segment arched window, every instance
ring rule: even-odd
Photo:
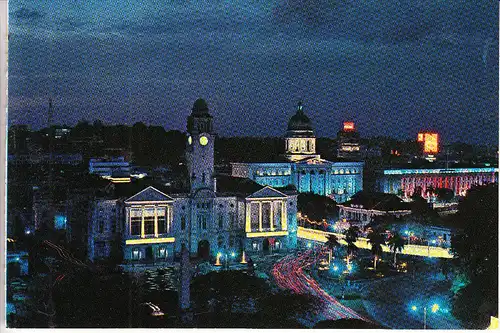
[[[223,216],[221,212],[219,215],[218,221],[218,225],[219,229],[223,229]]]

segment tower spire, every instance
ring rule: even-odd
[[[302,99],[299,99],[297,107],[297,111],[299,112],[303,112],[302,109],[303,108],[302,103]]]

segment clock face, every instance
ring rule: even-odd
[[[188,144],[191,145],[192,143],[192,138],[190,135],[187,140],[188,140]]]
[[[205,136],[201,136],[199,140],[200,144],[203,146],[207,145],[208,143],[208,138]]]

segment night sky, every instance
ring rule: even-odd
[[[98,118],[109,124],[142,122],[184,131],[193,102],[199,97],[205,98],[214,117],[216,131],[222,136],[263,135],[282,136],[299,99],[303,100],[305,113],[313,120],[318,136],[335,136],[343,120],[354,120],[363,137],[382,135],[413,139],[421,128],[437,130],[445,141],[498,143],[498,1],[463,1],[417,0],[387,1],[267,0],[195,1],[19,0],[10,0],[9,86],[9,123],[27,123],[35,129],[46,126],[48,97],[54,98],[55,122],[71,125],[82,119],[92,121]]]

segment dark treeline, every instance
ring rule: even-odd
[[[45,128],[35,132],[16,134],[23,140],[28,140],[28,144],[20,144],[20,140],[9,140],[9,154],[22,153],[20,154],[46,153],[50,152],[50,136],[56,137],[53,141],[53,150],[54,154],[63,153],[81,153],[85,161],[93,157],[101,157],[128,156],[136,165],[147,166],[157,166],[161,165],[176,166],[181,162],[184,153],[186,138],[186,134],[175,130],[167,131],[161,126],[148,126],[140,122],[136,123],[132,126],[122,125],[106,125],[99,121],[92,123],[82,120],[73,128],[65,126],[54,126],[50,128]],[[70,128],[71,130],[69,134],[58,137],[56,131],[61,128]]]
[[[26,131],[18,131],[15,139],[10,136],[15,132],[9,133],[9,154],[18,153],[49,152],[50,132],[55,133],[58,128],[66,128],[71,129],[70,133],[54,140],[54,152],[59,153],[82,153],[85,158],[119,155],[128,155],[136,165],[147,166],[156,166],[160,165],[177,166],[183,159],[187,133],[175,130],[166,131],[163,126],[148,126],[141,122],[136,123],[132,126],[124,125],[107,125],[98,120],[92,123],[82,120],[72,128],[58,125],[32,132]],[[217,137],[215,149],[215,163],[226,165],[230,162],[249,162],[278,161],[280,156],[285,153],[285,141],[283,137]],[[367,155],[366,159],[370,160],[370,165],[376,165],[380,163],[390,165],[407,165],[409,158],[421,156],[421,145],[413,139],[403,141],[388,137],[361,138],[360,144],[367,149],[379,149],[380,156]],[[488,147],[459,143],[453,143],[445,146],[440,141],[440,159],[458,162],[465,165],[471,165],[478,162],[490,162],[495,160],[496,147]],[[317,138],[316,150],[324,159],[336,161],[337,140],[330,138]],[[411,163],[430,164],[424,160],[415,160]],[[29,144],[21,142],[25,142],[28,137]]]

